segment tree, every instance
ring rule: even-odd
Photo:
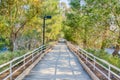
[[[49,23],[49,26],[53,26],[55,27],[50,29],[52,30],[49,32],[48,30],[48,34],[49,33],[53,36],[52,39],[57,39],[57,36],[58,35],[61,28],[60,27],[60,22],[57,20],[61,20],[61,18],[56,18],[59,17],[60,17],[58,3],[59,3],[58,0],[52,1],[54,2],[44,0],[40,1],[42,0],[1,0],[0,5],[0,33],[5,39],[9,39],[9,46],[11,51],[12,51],[16,50],[20,48],[20,46],[25,45],[29,45],[33,46],[32,43],[32,42],[36,41],[36,45],[38,45],[37,43],[41,44],[42,24],[43,16],[48,15],[52,15],[53,17],[53,19],[51,19],[55,22],[53,22],[49,20],[47,22],[47,26]],[[24,43],[22,45],[18,44],[20,43]],[[52,36],[48,35],[46,36],[50,37]],[[52,35],[55,34],[57,34],[56,35]],[[26,42],[28,43],[25,43]],[[30,49],[30,46],[29,47]]]
[[[117,0],[103,0],[105,1],[97,0],[84,0],[85,4],[86,5],[81,5],[80,0],[70,0],[71,11],[67,12],[66,14],[66,18],[67,18],[64,22],[65,25],[70,28],[65,28],[68,29],[69,34],[66,33],[68,32],[64,32],[65,34],[65,36],[68,40],[68,36],[72,38],[69,38],[69,39],[75,42],[80,44],[83,43],[84,48],[99,48],[104,49],[104,48],[116,43],[116,41],[120,41],[118,40],[117,39],[118,34],[117,30],[119,29],[112,30],[110,29],[113,22],[114,22],[114,25],[120,25],[118,24],[117,24],[119,20],[119,1]],[[115,18],[112,18],[113,14]],[[116,16],[114,15],[117,14]],[[116,20],[117,18],[117,22]]]

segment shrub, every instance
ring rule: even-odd
[[[90,49],[86,49],[87,51],[100,58],[103,59],[113,65],[119,68],[120,68],[120,62],[119,64],[120,60],[119,56],[117,56],[113,57],[112,55],[107,53],[103,50],[98,50]]]
[[[27,51],[25,50],[21,50],[23,51],[16,51],[12,52],[8,51],[3,53],[0,53],[0,65],[5,63],[15,58],[25,54]]]

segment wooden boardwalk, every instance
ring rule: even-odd
[[[59,43],[56,45],[55,46],[52,51],[45,55],[45,56],[31,71],[23,80],[92,80],[87,73],[82,67],[82,66],[79,62],[76,56],[71,52],[69,50],[65,44],[63,43]]]

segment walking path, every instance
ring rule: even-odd
[[[59,43],[56,45],[55,46],[52,51],[47,54],[46,55],[31,71],[23,80],[92,80],[87,73],[82,67],[82,66],[79,62],[77,58],[72,52],[70,52],[66,45],[63,43]]]

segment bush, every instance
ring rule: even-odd
[[[119,64],[120,60],[119,56],[117,56],[113,57],[112,55],[107,53],[103,50],[98,50],[90,49],[86,49],[87,51],[100,58],[103,59],[113,65],[119,68],[120,68],[120,62]]]
[[[5,44],[2,42],[0,42],[0,49],[2,49]]]
[[[17,57],[24,55],[27,51],[25,50],[21,50],[23,51],[16,51],[12,52],[8,51],[3,53],[0,53],[0,65],[5,63]]]

